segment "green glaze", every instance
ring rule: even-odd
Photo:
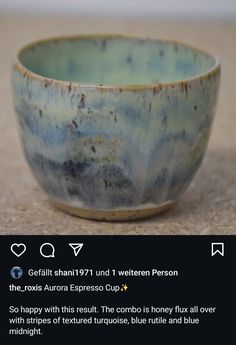
[[[13,67],[12,80],[15,110],[18,118],[20,135],[25,155],[38,182],[51,198],[65,205],[84,209],[109,211],[147,209],[178,198],[191,181],[202,160],[208,141],[216,107],[220,75],[219,63],[209,54],[176,42],[111,36],[84,36],[80,37],[55,39],[35,43],[21,50]]]
[[[50,78],[68,81],[84,83],[116,85],[123,84],[135,84],[164,83],[192,77],[205,72],[214,64],[214,59],[209,55],[183,45],[179,45],[175,42],[157,41],[140,39],[106,38],[95,38],[85,39],[75,39],[54,40],[46,42],[42,42],[37,45],[32,45],[30,49],[23,50],[20,57],[21,62],[31,71]]]

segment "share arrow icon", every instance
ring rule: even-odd
[[[83,243],[69,243],[69,246],[73,249],[75,257],[76,256],[77,256],[82,248],[83,247]]]

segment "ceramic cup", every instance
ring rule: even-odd
[[[173,205],[190,183],[201,163],[208,141],[216,108],[220,76],[220,64],[218,59],[203,51],[178,42],[134,37],[99,35],[55,38],[32,43],[20,50],[13,64],[12,77],[13,99],[19,125],[19,132],[25,156],[38,183],[58,208],[81,217],[103,220],[121,220],[147,217],[158,213]]]

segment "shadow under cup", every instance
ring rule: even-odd
[[[37,181],[57,207],[73,214],[86,218],[104,220],[123,220],[147,217],[158,213],[170,207],[179,197],[188,186],[201,163],[208,141],[216,108],[220,77],[220,65],[217,59],[202,51],[177,42],[129,37],[100,35],[57,38],[36,42],[22,49],[13,63],[12,76],[13,99],[18,121],[21,141],[26,158]]]

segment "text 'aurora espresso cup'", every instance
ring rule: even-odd
[[[216,108],[220,77],[220,64],[218,59],[203,51],[175,41],[106,35],[85,36],[54,38],[33,43],[21,49],[13,63],[12,82],[14,105],[18,120],[20,137],[25,156],[38,183],[58,208],[81,217],[104,220],[121,220],[147,217],[158,213],[170,207],[179,197],[190,183],[204,156]]]

